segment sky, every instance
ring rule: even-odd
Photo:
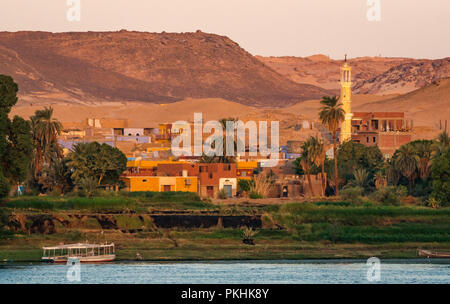
[[[227,36],[254,55],[271,56],[307,56],[315,54],[324,54],[339,60],[347,53],[350,58],[365,56],[431,58],[450,57],[450,0],[1,0],[0,11],[0,31],[38,30],[56,32],[79,31],[114,31],[122,29],[151,32],[192,32],[198,30]],[[68,9],[74,9],[76,1],[80,1],[80,20],[69,21],[67,15]]]

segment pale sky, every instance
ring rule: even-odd
[[[369,56],[432,58],[450,57],[450,0],[81,0],[81,20],[72,22],[67,21],[68,0],[0,0],[0,31],[38,30],[55,32],[76,31],[113,31],[122,29],[153,32],[192,32],[198,30],[227,36],[254,55],[273,56],[307,56],[320,53],[341,59],[346,52],[350,57]],[[369,21],[367,17],[368,2],[381,2],[381,21]]]

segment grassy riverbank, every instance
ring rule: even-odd
[[[137,252],[146,260],[219,260],[242,259],[307,259],[364,258],[375,256],[382,258],[417,258],[417,247],[450,252],[450,208],[435,209],[418,206],[386,206],[370,203],[355,205],[344,202],[287,203],[277,200],[262,203],[229,201],[221,202],[202,201],[196,196],[188,197],[173,194],[157,197],[152,194],[137,194],[133,196],[102,198],[50,198],[25,197],[4,202],[2,206],[17,218],[22,220],[25,231],[4,232],[0,242],[0,261],[40,261],[42,246],[79,242],[114,242],[117,246],[117,259],[122,260],[135,260]],[[156,214],[192,216],[201,222],[203,217],[214,215],[218,223],[206,227],[201,223],[192,228],[181,227],[161,228],[151,218]],[[255,246],[243,244],[241,227],[224,228],[221,217],[236,215],[260,219],[254,238]],[[58,220],[50,233],[36,233],[29,218],[36,218],[45,223],[46,217]],[[114,228],[104,228],[105,217],[114,224]]]

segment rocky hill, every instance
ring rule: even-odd
[[[432,60],[420,60],[411,62],[407,62],[393,67],[381,74],[366,80],[360,80],[355,83],[354,90],[355,93],[364,94],[382,94],[403,93],[407,93],[431,84],[436,81],[450,76],[450,58],[444,58],[446,59]]]
[[[220,98],[254,106],[284,106],[304,100],[319,98],[330,92],[312,85],[296,83],[279,74],[267,66],[226,37],[201,32],[191,33],[151,33],[120,31],[111,32],[54,33],[42,32],[0,32],[0,73],[11,75],[19,83],[21,102],[65,101],[70,102],[108,101],[140,101],[158,103],[166,103],[189,98]]]
[[[450,58],[435,60],[422,60],[407,58],[362,57],[348,60],[353,69],[354,93],[361,94],[403,94],[425,86],[436,80],[450,76]],[[307,83],[327,89],[332,90],[337,94],[339,89],[339,67],[343,64],[343,60],[334,60],[324,55],[316,55],[308,57],[263,57],[257,56],[257,58],[281,74],[286,76],[292,80],[299,83]]]

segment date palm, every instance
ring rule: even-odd
[[[334,180],[337,181],[339,180],[338,174],[337,157],[337,131],[340,125],[345,119],[345,113],[340,102],[338,97],[334,96],[332,97],[328,96],[324,96],[321,101],[322,107],[319,113],[319,117],[323,125],[327,126],[328,130],[332,134],[333,142],[334,168],[334,173],[335,175]],[[338,184],[336,181],[335,188],[335,192],[337,196],[339,193]]]
[[[326,154],[325,145],[323,141],[316,136],[312,137],[310,137],[310,149],[311,155],[316,165],[321,167],[321,177],[322,181],[321,188],[322,193],[321,191],[322,196],[325,196],[325,189],[326,185],[325,174],[325,164]]]
[[[375,184],[376,189],[379,189],[386,186],[387,185],[387,181],[386,177],[383,173],[382,171],[377,171],[374,176]]]
[[[450,139],[449,134],[445,131],[444,131],[440,133],[434,146],[434,158],[439,158],[448,147],[449,147],[450,143]]]
[[[415,141],[414,147],[416,151],[416,153],[418,157],[418,164],[417,164],[421,180],[426,180],[430,175],[431,168],[431,164],[433,149],[433,141],[427,140],[421,140],[416,142]]]
[[[410,191],[411,191],[413,186],[414,180],[416,176],[416,171],[418,167],[419,158],[413,146],[407,144],[400,147],[397,153],[395,161],[395,165],[402,174],[404,176],[408,179],[409,183]]]
[[[312,196],[315,196],[311,180],[311,169],[314,163],[315,159],[314,153],[311,140],[311,136],[307,141],[305,141],[301,147],[300,163],[302,167],[305,171],[307,178],[310,191]]]
[[[57,137],[61,132],[63,128],[61,123],[55,118],[53,118],[53,107],[48,108],[46,107],[42,110],[36,110],[35,115],[36,123],[35,121],[36,133],[36,137],[41,144],[44,151],[49,150],[51,146],[57,144]]]
[[[354,171],[353,176],[354,174],[354,180],[352,180],[352,185],[356,187],[360,187],[364,188],[367,184],[369,180],[369,174],[366,169],[362,168],[358,168]]]
[[[38,173],[46,157],[51,151],[55,150],[60,158],[62,156],[62,152],[57,142],[57,137],[61,132],[63,127],[61,123],[55,118],[53,118],[53,108],[49,107],[49,108],[46,107],[42,110],[37,110],[34,116],[30,117],[33,135],[33,138],[35,142],[36,151],[35,160],[35,172]]]

